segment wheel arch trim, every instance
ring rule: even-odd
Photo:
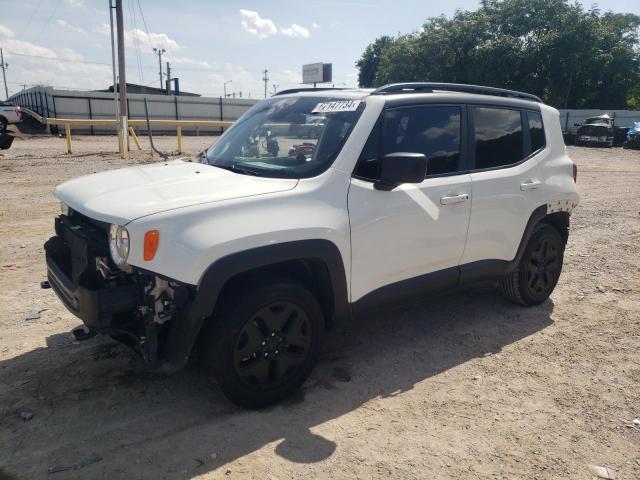
[[[165,373],[171,373],[179,370],[186,364],[205,319],[212,314],[221,292],[228,281],[240,274],[253,270],[285,262],[299,260],[319,260],[327,267],[333,296],[333,309],[336,320],[350,316],[350,306],[348,296],[347,278],[342,257],[338,248],[333,242],[323,239],[308,239],[263,246],[227,255],[213,262],[206,270],[199,282],[194,300],[182,315],[179,315],[174,323],[168,336],[165,352],[165,361],[158,369]]]

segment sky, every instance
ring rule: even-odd
[[[476,0],[429,1],[425,0],[225,0],[122,0],[124,9],[127,82],[159,87],[158,59],[152,48],[166,49],[161,62],[170,61],[173,77],[180,77],[180,89],[212,97],[222,95],[226,81],[227,92],[253,98],[264,98],[263,70],[268,69],[268,92],[300,86],[303,64],[321,62],[333,63],[333,81],[336,86],[357,86],[356,62],[368,44],[381,35],[415,32],[428,17],[453,14],[456,9],[476,9],[480,2]],[[108,0],[0,0],[0,45],[4,53],[9,94],[17,93],[23,86],[42,85],[81,90],[107,88],[112,82]],[[600,9],[640,14],[640,0],[602,0],[583,4],[590,6],[597,3]]]

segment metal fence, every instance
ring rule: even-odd
[[[150,119],[235,121],[258,100],[233,98],[128,94],[127,102],[130,119],[145,119],[144,98],[147,101]],[[106,92],[60,90],[50,87],[36,86],[23,91],[8,98],[11,102],[34,111],[45,117],[72,119],[115,119],[114,94]],[[116,134],[115,128],[108,126],[73,126],[73,134]],[[199,134],[219,133],[223,127],[185,127],[182,133]],[[166,129],[153,127],[153,133],[175,133],[175,128]],[[146,126],[140,126],[136,129],[146,133]]]

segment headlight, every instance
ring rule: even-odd
[[[128,231],[124,227],[113,224],[110,226],[109,237],[109,244],[111,256],[114,262],[117,266],[121,266],[125,265],[128,257],[130,245]]]
[[[61,202],[61,214],[67,216],[69,215],[69,209],[68,205],[67,205],[63,202]]]

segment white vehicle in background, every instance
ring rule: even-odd
[[[55,219],[56,234],[45,245],[49,284],[68,309],[83,321],[88,329],[76,335],[80,340],[100,332],[133,346],[155,370],[174,373],[185,365],[196,346],[227,397],[245,407],[261,407],[281,400],[304,382],[318,359],[324,330],[361,309],[417,297],[481,280],[497,280],[506,298],[523,305],[535,305],[547,300],[560,277],[571,212],[577,205],[576,168],[566,153],[557,111],[529,94],[494,88],[453,84],[411,83],[384,86],[376,90],[300,89],[286,91],[261,102],[242,116],[214,145],[193,158],[104,172],[75,179],[57,187],[54,194],[62,201],[62,214]],[[296,137],[296,126],[313,122],[318,132],[301,144]]]
[[[9,102],[5,101],[0,101],[0,134],[6,132],[8,124],[15,124],[20,122],[22,113],[20,107],[14,105]]]

